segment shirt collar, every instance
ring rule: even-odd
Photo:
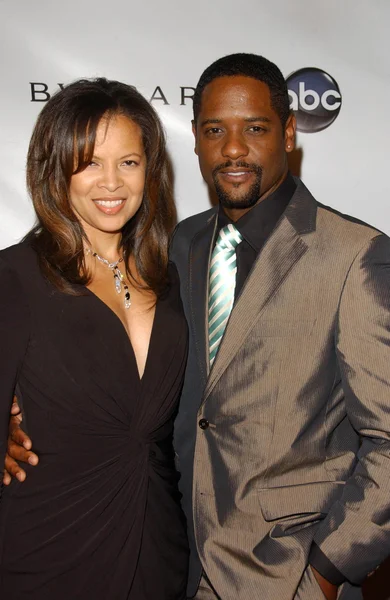
[[[244,238],[256,252],[259,252],[265,241],[271,233],[285,210],[293,195],[296,188],[296,184],[292,176],[289,172],[285,179],[276,190],[265,199],[257,204],[246,213],[237,221],[234,224]],[[218,215],[218,229],[232,222],[220,205]]]

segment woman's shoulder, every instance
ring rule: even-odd
[[[37,257],[35,252],[28,241],[22,241],[22,242],[12,245],[0,251],[0,261],[4,267],[6,265],[17,271],[22,271],[30,270],[33,266],[37,264]]]
[[[26,340],[30,325],[31,305],[29,295],[29,286],[28,281],[30,277],[34,277],[34,270],[30,268],[35,257],[32,249],[23,242],[4,249],[0,251],[0,328],[5,335],[5,340],[9,334],[12,339],[11,347],[15,340]],[[8,342],[3,340],[6,347]]]
[[[169,285],[168,286],[169,289],[171,294],[178,295],[180,294],[180,281],[178,271],[176,265],[171,261],[169,261],[168,266],[167,272]]]
[[[169,260],[167,270],[168,274],[168,278],[171,285],[178,285],[179,283],[179,278],[177,268],[174,262],[170,261]]]
[[[34,250],[28,242],[24,241],[0,251],[0,269],[1,285],[8,286],[18,287],[22,289],[27,290],[32,281],[39,282],[40,278],[40,271],[38,263],[38,258]]]
[[[164,297],[168,297],[171,304],[176,306],[182,311],[181,295],[180,290],[180,282],[177,269],[174,263],[170,262],[168,264],[168,269],[167,273],[168,277],[168,285],[165,292]]]

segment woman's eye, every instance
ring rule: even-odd
[[[126,166],[131,166],[135,165],[135,166],[139,163],[137,163],[133,160],[129,160],[131,159],[124,161],[123,165],[124,164]]]

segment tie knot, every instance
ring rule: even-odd
[[[243,240],[242,236],[234,224],[229,224],[223,227],[222,227],[219,233],[216,244],[222,249],[234,250],[238,244]]]

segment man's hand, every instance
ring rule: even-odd
[[[30,439],[21,428],[22,416],[16,397],[14,400],[11,410],[11,414],[9,424],[9,428],[8,447],[4,465],[3,482],[5,486],[11,483],[12,477],[16,477],[20,482],[24,481],[26,477],[26,473],[19,465],[17,461],[25,462],[34,466],[38,464],[38,456],[31,451],[32,443]]]
[[[317,581],[326,599],[327,600],[337,600],[338,588],[336,585],[332,584],[323,577],[314,567],[310,565],[310,566]]]

